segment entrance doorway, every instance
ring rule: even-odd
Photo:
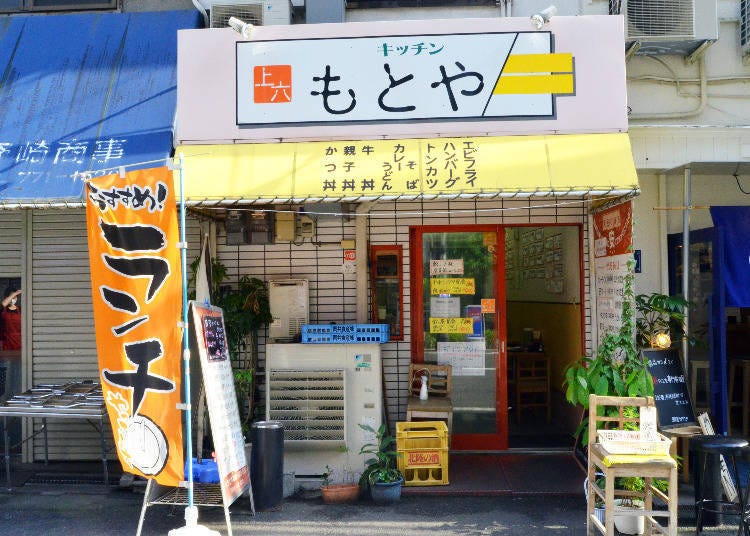
[[[512,448],[573,448],[573,434],[578,424],[575,409],[565,402],[562,392],[563,369],[583,354],[582,262],[580,225],[513,226],[491,225],[416,226],[410,229],[412,361],[418,363],[451,364],[452,371],[453,428],[451,450],[491,451]]]

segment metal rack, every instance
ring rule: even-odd
[[[107,414],[100,384],[92,381],[80,381],[63,384],[41,384],[21,394],[14,396],[0,404],[0,415],[3,419],[4,452],[7,490],[12,490],[10,470],[10,442],[7,419],[14,417],[31,419],[33,428],[33,419],[42,419],[42,425],[40,429],[21,440],[21,444],[43,432],[44,438],[45,465],[49,462],[47,427],[47,419],[84,419],[100,433],[103,471],[105,488],[109,485],[107,459],[107,444],[104,429],[105,418]]]

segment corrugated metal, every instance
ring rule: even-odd
[[[48,383],[63,383],[67,381],[98,378],[97,354],[94,329],[85,215],[84,210],[32,210],[31,263],[30,283],[24,286],[31,300],[32,312],[30,316],[32,373],[31,384]],[[49,434],[49,454],[51,459],[80,460],[101,458],[99,437],[96,431],[84,421],[70,420],[60,421],[50,420],[48,424]],[[187,220],[188,262],[198,255],[200,242],[200,232],[198,222],[191,218]],[[33,459],[44,459],[43,440],[37,437],[33,444]],[[108,443],[112,446],[111,429],[107,423]]]
[[[0,242],[0,277],[17,277],[21,275],[22,265],[22,250],[24,238],[24,221],[25,213],[21,211],[0,211]]]
[[[198,11],[187,11],[124,13],[97,13],[58,15],[0,17],[0,68],[4,73],[0,87],[0,204],[37,201],[80,200],[83,183],[74,173],[142,162],[169,157],[172,149],[172,129],[176,99],[176,73],[177,29],[199,27]]]
[[[420,225],[477,224],[524,224],[563,223],[583,225],[584,261],[588,258],[587,218],[588,206],[582,198],[546,199],[430,201],[377,202],[370,210],[367,224],[369,245],[384,245],[399,244],[403,246],[404,321],[404,340],[382,345],[381,352],[386,388],[389,416],[392,421],[405,419],[408,371],[411,356],[409,227]],[[356,278],[354,274],[342,274],[342,249],[339,240],[355,238],[355,222],[336,218],[321,218],[318,224],[318,245],[306,241],[300,245],[287,243],[260,245],[223,246],[224,238],[220,227],[218,256],[227,266],[232,280],[245,274],[265,280],[277,277],[307,278],[310,282],[310,323],[343,322],[356,322]],[[591,320],[591,311],[588,263],[584,262],[585,283],[586,347],[591,348],[589,325]],[[265,364],[265,333],[259,336],[259,365],[263,368]]]

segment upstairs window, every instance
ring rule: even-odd
[[[52,11],[66,11],[98,9],[113,9],[117,7],[117,0],[0,0],[0,12],[29,12]]]

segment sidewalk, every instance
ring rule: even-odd
[[[585,502],[581,495],[508,495],[487,497],[437,496],[404,496],[398,504],[379,506],[364,500],[352,505],[324,505],[320,499],[286,498],[280,509],[251,516],[247,498],[239,499],[230,509],[234,535],[367,536],[463,536],[508,535],[534,536],[538,535],[585,536]],[[102,536],[135,535],[143,499],[143,487],[132,489],[111,488],[106,492],[101,484],[27,484],[11,493],[0,493],[0,533],[4,536],[45,536],[49,535]],[[170,529],[184,526],[184,507],[152,506],[147,509],[143,536],[167,535]],[[683,486],[680,496],[680,534],[695,534],[692,487]],[[227,535],[222,507],[200,508],[199,523]],[[720,536],[736,534],[736,525],[721,528],[707,527],[703,533],[709,536]]]

